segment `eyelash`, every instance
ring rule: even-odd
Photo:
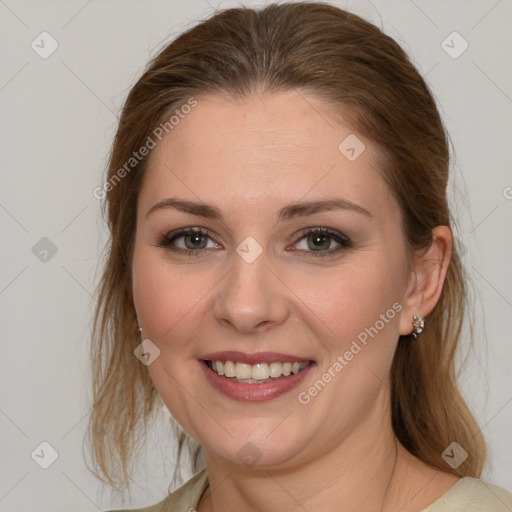
[[[336,249],[327,251],[304,251],[311,254],[305,257],[330,257],[334,256],[343,250],[352,247],[352,242],[347,236],[339,232],[322,227],[308,228],[299,233],[299,237],[295,243],[296,244],[311,235],[317,235],[326,236],[340,245]],[[159,240],[158,245],[174,252],[199,257],[201,252],[209,249],[203,249],[193,250],[171,247],[171,244],[180,238],[190,235],[197,234],[210,238],[209,232],[201,228],[188,228],[167,234]]]

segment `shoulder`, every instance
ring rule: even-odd
[[[188,512],[196,507],[202,494],[208,485],[208,480],[205,468],[161,501],[153,505],[144,508],[116,510],[111,510],[106,512]]]
[[[509,512],[512,510],[512,494],[497,486],[476,478],[464,477],[459,480],[451,489],[422,512]]]

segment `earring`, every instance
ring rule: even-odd
[[[138,329],[140,334],[142,335],[142,327],[138,327],[140,328]]]
[[[414,329],[411,335],[416,339],[423,330],[425,326],[425,318],[414,315],[413,318],[413,323]]]

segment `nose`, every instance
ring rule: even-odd
[[[289,305],[285,287],[268,266],[268,261],[264,254],[250,264],[237,255],[234,255],[233,268],[221,282],[215,299],[214,316],[221,325],[233,328],[242,333],[255,333],[265,331],[273,327],[284,323],[290,314]]]

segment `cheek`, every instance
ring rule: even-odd
[[[300,388],[299,403],[312,406],[319,417],[325,416],[325,427],[337,430],[340,424],[346,425],[357,421],[373,406],[387,379],[399,334],[399,323],[401,307],[402,277],[400,268],[390,266],[384,259],[372,255],[362,265],[362,259],[354,266],[344,265],[324,276],[317,274],[314,280],[304,281],[296,286],[303,291],[297,294],[303,303],[299,314],[306,322],[322,345],[323,353],[318,372],[311,387]],[[350,404],[350,408],[344,408],[336,418],[324,411],[330,411],[333,404]]]
[[[176,335],[189,325],[194,314],[194,310],[208,289],[207,283],[194,279],[194,274],[186,271],[181,271],[166,264],[160,255],[156,256],[148,251],[141,249],[134,254],[133,271],[133,289],[134,301],[140,326],[143,327],[144,336],[150,339],[159,346],[167,339],[176,340],[176,346],[182,339],[181,335]],[[172,349],[177,347],[167,347]]]
[[[308,327],[314,329],[314,335],[321,343],[323,352],[318,377],[333,384],[317,403],[317,408],[329,407],[330,402],[341,397],[348,403],[358,403],[362,410],[371,406],[389,372],[399,334],[399,323],[403,290],[401,285],[403,278],[400,265],[390,264],[384,257],[374,253],[361,256],[355,265],[341,265],[324,276],[318,273],[313,280],[303,281],[301,286],[302,292],[296,293],[303,300],[300,316],[307,316]]]
[[[391,326],[398,332],[398,322],[399,318],[393,305],[401,300],[400,276],[396,270],[386,266],[385,262],[369,261],[364,264],[359,264],[355,266],[344,265],[324,275],[317,274],[314,279],[305,280],[297,285],[297,295],[308,309],[313,313],[318,327],[324,326],[327,337],[332,345],[336,346],[356,338],[360,334],[377,323],[378,330],[389,331]]]

